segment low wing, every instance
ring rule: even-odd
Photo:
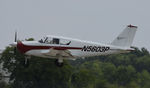
[[[73,56],[69,50],[57,50],[53,48],[50,49],[50,50],[42,54],[44,55],[52,57],[62,57],[69,58],[73,58]]]

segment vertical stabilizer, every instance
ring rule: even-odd
[[[137,28],[137,26],[129,25],[122,31],[124,32],[121,32],[119,36],[115,39],[114,40],[111,44],[112,45],[121,47],[126,48],[130,48],[131,45],[133,41]]]

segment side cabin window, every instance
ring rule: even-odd
[[[59,44],[59,41],[61,41],[57,38],[46,38],[44,42],[44,43],[49,44]]]
[[[53,44],[59,44],[59,39],[57,38],[53,38]]]
[[[70,45],[71,41],[63,39],[55,38],[51,38],[47,37],[38,41],[41,43],[51,44],[55,44],[66,45]]]
[[[71,41],[63,39],[60,39],[60,45],[70,45]]]

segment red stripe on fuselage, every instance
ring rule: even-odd
[[[17,48],[21,53],[25,53],[30,50],[44,49],[48,49],[52,48],[56,50],[61,50],[74,49],[83,49],[79,47],[68,47],[54,46],[33,46],[25,45],[21,42],[18,42],[17,44]]]

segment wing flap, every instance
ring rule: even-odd
[[[55,57],[73,57],[73,56],[69,50],[57,50],[53,48],[52,48],[47,52],[43,53],[43,55]]]

